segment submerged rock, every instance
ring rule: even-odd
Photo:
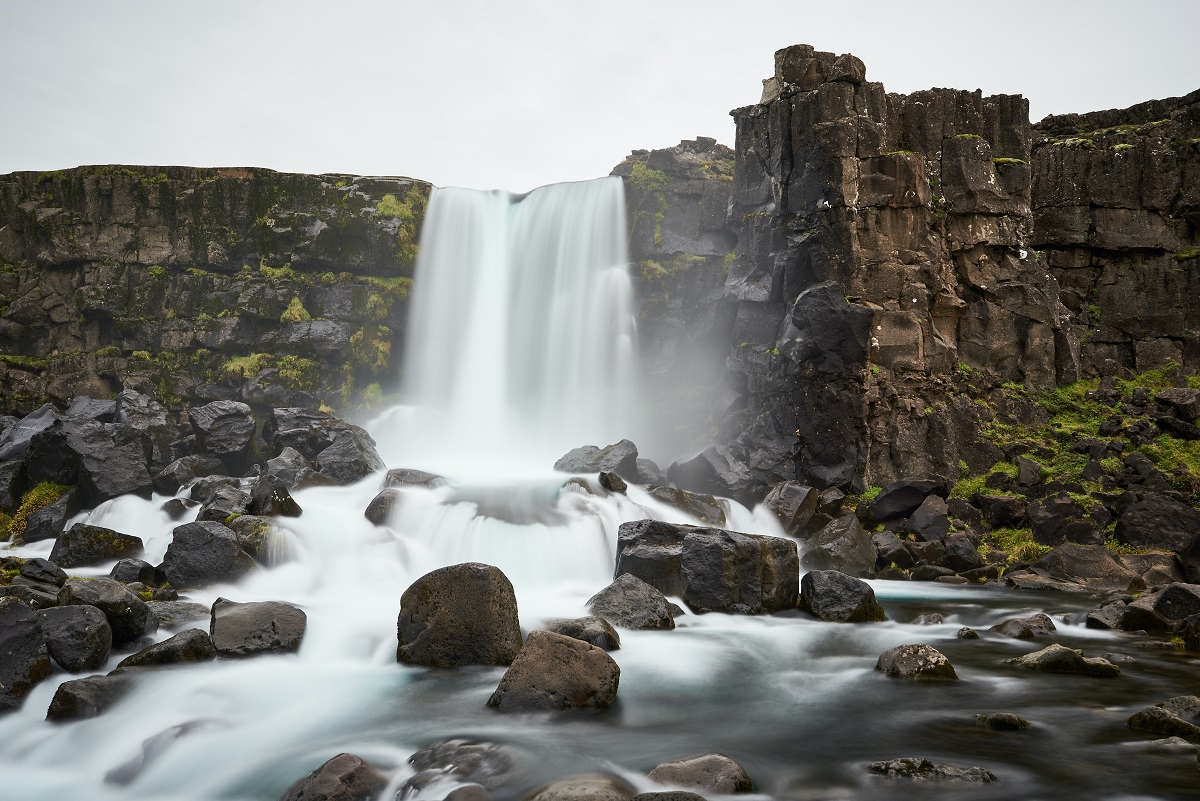
[[[585,709],[605,709],[616,699],[621,670],[605,651],[580,640],[551,632],[533,631],[486,704],[502,711],[521,711]]]
[[[343,753],[332,758],[294,785],[281,797],[280,801],[371,801],[383,790],[387,783],[386,777],[355,755]]]
[[[882,621],[887,618],[882,606],[876,601],[872,588],[865,581],[834,571],[809,571],[801,581],[801,606],[821,620],[849,623]]]
[[[989,714],[979,714],[975,716],[976,721],[985,727],[997,731],[1014,731],[1027,729],[1031,726],[1028,721],[1013,713],[1002,712]]]
[[[266,602],[236,603],[219,597],[212,606],[210,633],[217,654],[223,657],[246,657],[268,654],[295,653],[300,647],[307,627],[307,616],[302,610],[289,604],[274,601]]]
[[[712,753],[663,763],[651,770],[647,775],[650,780],[662,784],[695,789],[702,792],[720,795],[728,795],[753,792],[754,787],[750,777],[744,768],[734,760],[724,754]]]
[[[991,783],[999,780],[991,771],[981,767],[960,768],[949,765],[935,763],[922,757],[908,757],[872,763],[868,767],[868,772],[874,775],[922,781],[932,781],[937,782],[948,781],[978,783]]]
[[[1006,660],[1006,664],[1027,669],[1052,673],[1085,675],[1110,678],[1120,677],[1121,671],[1117,666],[1102,658],[1085,658],[1081,650],[1071,649],[1059,644],[1053,644],[1044,649],[1012,659]]]
[[[473,742],[461,739],[449,739],[419,750],[407,760],[416,772],[401,789],[401,795],[407,796],[449,776],[458,781],[474,783],[489,791],[514,785],[523,777],[524,773],[518,766],[514,754],[509,748],[491,743]]]
[[[409,487],[415,487],[427,489],[433,489],[444,486],[448,483],[442,476],[411,468],[397,468],[388,470],[383,481],[382,489]]]
[[[927,644],[911,644],[900,646],[884,651],[878,659],[875,669],[890,677],[908,679],[953,681],[958,679],[952,664],[943,654]]]
[[[1200,743],[1200,697],[1190,696],[1177,696],[1136,713],[1128,719],[1128,726],[1136,731],[1166,736],[1177,736],[1194,743]]]
[[[588,600],[587,607],[594,614],[617,626],[642,630],[669,630],[675,628],[674,616],[664,595],[655,588],[631,574],[626,573],[620,576],[609,585]]]
[[[397,661],[408,664],[441,667],[454,667],[466,665],[510,665],[521,649],[521,636],[515,593],[507,577],[496,567],[478,563],[465,563],[435,570],[418,579],[403,593],[397,625],[398,638]]]

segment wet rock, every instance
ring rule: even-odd
[[[446,481],[442,476],[415,469],[404,468],[390,469],[385,476],[382,487],[384,489],[392,488],[413,487],[428,489],[435,489],[446,485]]]
[[[1022,668],[1052,673],[1085,675],[1098,677],[1113,678],[1120,676],[1121,671],[1117,666],[1102,658],[1085,658],[1081,650],[1071,649],[1059,644],[1053,644],[1044,649],[1012,659],[1006,660],[1006,664]]]
[[[254,562],[242,548],[235,533],[224,525],[210,521],[198,521],[176,527],[160,568],[172,586],[181,590],[204,586],[212,583],[236,581],[255,568]]]
[[[402,499],[402,494],[399,490],[391,488],[385,488],[378,493],[365,510],[364,515],[369,521],[378,526],[385,524]]]
[[[871,537],[862,526],[855,514],[844,514],[829,523],[806,541],[801,566],[806,570],[835,570],[848,575],[863,577],[873,577],[878,554]]]
[[[638,484],[645,485],[655,485],[664,486],[668,484],[669,480],[657,463],[649,459],[640,457],[636,460],[637,470],[637,474],[633,481]]]
[[[547,631],[581,640],[606,651],[614,651],[620,649],[620,642],[618,634],[605,619],[595,616],[581,617],[583,618],[550,620],[545,622],[542,628]]]
[[[495,790],[514,785],[522,778],[524,773],[519,767],[512,751],[506,747],[490,743],[473,742],[461,739],[449,739],[419,750],[407,760],[416,773],[401,789],[400,795],[407,796],[433,782],[441,780],[449,776],[457,781],[474,783],[488,790]]]
[[[110,571],[109,577],[117,581],[127,583],[139,582],[146,585],[153,585],[157,583],[156,570],[154,566],[140,559],[129,558],[118,561]]]
[[[872,763],[868,767],[868,772],[874,775],[920,781],[941,782],[949,781],[975,783],[990,783],[998,781],[996,775],[981,767],[960,768],[949,765],[934,763],[927,759],[918,757],[908,757]]]
[[[235,483],[224,483],[213,487],[212,491],[208,493],[196,518],[196,522],[209,522],[222,524],[232,516],[245,514],[249,514],[252,501],[250,494]]]
[[[355,755],[343,753],[332,758],[294,785],[281,797],[280,801],[373,801],[387,784],[386,777]]]
[[[127,494],[136,494],[149,498],[152,493],[152,485],[143,444],[139,438],[125,439],[115,438],[111,426],[84,419],[66,419],[57,421],[31,438],[25,458],[27,480],[31,483],[47,480],[78,486],[81,507],[91,508],[107,500]]]
[[[276,601],[244,603],[236,603],[219,597],[212,606],[210,633],[216,653],[222,657],[250,657],[265,654],[295,653],[299,650],[306,630],[307,618],[303,611],[292,605]]]
[[[133,390],[124,390],[116,398],[113,422],[141,430],[166,425],[168,413],[165,407],[153,398]]]
[[[587,607],[594,614],[617,626],[634,629],[649,630],[675,629],[675,623],[666,598],[654,587],[628,572],[619,576],[609,585],[588,600]]]
[[[96,565],[107,561],[139,556],[144,550],[142,539],[119,533],[110,529],[79,523],[58,537],[48,559],[63,568],[69,568]]]
[[[1028,721],[1013,713],[1002,712],[989,714],[979,714],[975,716],[976,721],[987,728],[996,731],[1014,731],[1027,729],[1030,725]]]
[[[904,479],[894,482],[883,489],[871,504],[867,513],[870,520],[878,523],[909,516],[918,509],[929,495],[935,494],[945,498],[948,494],[948,487],[944,479],[936,478]]]
[[[117,669],[136,668],[210,661],[216,658],[217,652],[212,639],[208,633],[199,629],[188,629],[160,642],[147,647],[128,657],[118,664]]]
[[[910,551],[894,532],[885,530],[871,534],[872,544],[875,548],[877,553],[876,568],[881,569],[892,567],[904,570],[914,566],[916,561]]]
[[[53,607],[57,605],[57,596],[52,585],[47,585],[36,582],[20,583],[16,580],[9,585],[0,585],[0,596],[9,597],[19,600],[32,609],[39,610]]]
[[[31,580],[60,587],[67,581],[67,574],[60,567],[46,559],[40,558],[32,558],[24,561],[19,568],[20,575]]]
[[[576,473],[585,473],[614,472],[631,480],[637,478],[637,448],[631,441],[624,439],[616,443],[602,448],[590,445],[578,447],[570,451],[555,462],[554,469],[561,472]]]
[[[47,429],[60,419],[60,414],[52,404],[47,403],[4,429],[0,437],[0,460],[17,464],[27,453],[30,441],[36,434]],[[15,500],[19,503],[19,496]]]
[[[284,447],[278,455],[267,461],[264,475],[273,477],[290,489],[302,487],[314,482],[316,478],[316,472],[310,460],[294,448]]]
[[[622,523],[618,530],[617,552],[615,575],[632,574],[666,594],[681,596],[685,588],[682,571],[682,544],[686,531],[676,524],[647,519]]]
[[[72,605],[39,610],[37,614],[43,630],[49,655],[62,669],[70,673],[96,670],[103,666],[107,660],[112,646],[113,632],[103,612],[96,607],[83,605]]]
[[[604,650],[577,639],[545,631],[533,631],[486,704],[502,711],[549,711],[575,709],[605,709],[616,699],[621,669]]]
[[[79,510],[78,493],[74,488],[66,490],[63,495],[50,504],[30,514],[27,519],[26,526],[21,538],[26,544],[56,538],[63,533],[66,521]]]
[[[1148,493],[1142,496],[1141,500],[1124,509],[1119,516],[1116,528],[1116,537],[1121,543],[1139,548],[1160,549],[1184,554],[1200,536],[1200,512],[1183,503],[1160,495]]]
[[[52,669],[45,635],[37,613],[13,597],[0,597],[0,714],[14,710],[20,706],[23,700],[34,687],[51,673]]]
[[[97,607],[105,616],[111,628],[113,645],[118,646],[132,642],[158,629],[158,621],[145,602],[121,583],[107,578],[95,578],[87,580],[70,579],[61,588],[58,598],[60,606],[84,605]]]
[[[88,677],[65,682],[58,687],[49,706],[46,720],[60,722],[97,717],[123,698],[132,687],[132,681],[129,674],[112,674],[108,675]]]
[[[331,444],[319,453],[314,463],[319,475],[336,485],[346,485],[355,483],[378,471],[385,469],[386,465],[376,451],[374,441],[362,428],[348,425],[335,435]]]
[[[476,563],[465,563],[435,570],[414,582],[402,595],[397,627],[398,633],[397,660],[402,663],[442,667],[453,667],[472,664],[491,665],[510,665],[522,646],[515,595],[511,584],[500,570],[492,566]]]
[[[287,487],[283,482],[268,475],[260,475],[255,481],[251,490],[251,501],[248,509],[252,515],[267,516],[300,517],[302,509],[292,497]]]
[[[247,404],[230,400],[217,400],[207,404],[189,407],[188,417],[196,437],[197,446],[203,451],[217,457],[236,475],[242,475],[248,466],[250,451],[256,428],[256,423]]]
[[[875,669],[892,678],[920,680],[951,681],[959,679],[950,661],[941,653],[927,644],[908,644],[886,650],[879,657]]]
[[[682,511],[706,525],[722,527],[726,522],[725,509],[717,499],[711,495],[690,492],[670,487],[656,486],[647,486],[646,491],[657,500]]]
[[[969,627],[962,627],[955,635],[957,639],[977,640],[980,639],[980,635],[973,629]]]
[[[606,471],[600,471],[598,480],[601,486],[610,491],[621,494],[625,494],[627,490],[627,484],[621,477],[614,472]]]
[[[950,522],[947,501],[939,495],[931,494],[924,499],[921,504],[909,517],[903,526],[903,530],[910,532],[927,541],[941,542],[950,531]]]
[[[188,514],[190,510],[195,508],[199,505],[193,501],[177,498],[173,498],[163,504],[160,508],[168,517],[172,521],[178,521]]]
[[[527,795],[524,801],[629,801],[637,791],[626,780],[613,774],[589,773],[564,778],[536,790]]]
[[[993,632],[1005,637],[1031,641],[1040,635],[1046,635],[1057,630],[1051,618],[1043,613],[1039,613],[1029,617],[1008,619],[991,627],[989,631]]]
[[[209,619],[211,610],[201,604],[183,601],[151,601],[146,604],[158,621],[162,628],[171,629],[198,620]]]
[[[757,489],[752,482],[745,466],[733,451],[723,446],[711,446],[690,459],[677,460],[668,467],[667,474],[670,481],[677,487],[693,492],[732,497],[751,506],[758,498]]]
[[[1131,729],[1152,734],[1181,737],[1193,743],[1200,743],[1200,697],[1191,696],[1177,696],[1136,713],[1128,719],[1128,724]]]
[[[850,623],[881,621],[887,619],[884,610],[877,602],[873,591],[867,583],[856,578],[834,571],[809,571],[801,581],[801,606],[821,620]]]
[[[239,545],[256,563],[269,566],[285,560],[287,555],[279,552],[278,543],[278,530],[271,517],[252,515],[240,515],[229,522],[228,527],[235,535]]]
[[[662,763],[646,774],[650,780],[662,784],[694,789],[704,793],[719,795],[728,795],[753,792],[753,783],[744,768],[734,760],[722,754],[713,753]]]
[[[788,534],[795,537],[800,537],[807,533],[807,526],[819,508],[821,500],[820,491],[796,481],[786,481],[775,484],[762,502],[775,516]]]
[[[226,475],[227,468],[221,460],[211,454],[195,454],[175,459],[154,476],[153,485],[156,492],[166,495],[174,495],[180,488],[188,485],[200,478],[216,475]]]

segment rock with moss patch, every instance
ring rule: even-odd
[[[71,487],[55,501],[29,514],[21,538],[26,543],[54,539],[63,533],[66,521],[79,510],[78,491]]]
[[[279,531],[271,517],[253,515],[240,515],[230,520],[227,527],[235,534],[239,545],[254,561],[262,565],[271,566],[285,560],[287,555],[280,546]]]
[[[269,475],[261,475],[254,481],[251,491],[251,502],[249,508],[250,513],[254,515],[292,517],[299,517],[302,513],[302,509],[291,495],[286,484],[280,480]]]
[[[49,557],[50,561],[64,568],[71,568],[96,565],[108,561],[139,556],[144,550],[142,539],[124,534],[102,527],[79,523],[58,537]]]
[[[69,579],[59,591],[58,601],[60,606],[85,605],[97,607],[105,616],[111,628],[113,645],[119,646],[135,641],[141,637],[154,632],[158,629],[158,619],[143,600],[121,583],[107,578]]]
[[[646,487],[647,493],[657,500],[686,513],[705,525],[722,527],[727,522],[724,508],[714,496],[700,493],[695,493],[671,487],[653,486]]]

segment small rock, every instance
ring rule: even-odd
[[[146,604],[156,617],[161,627],[169,629],[197,620],[208,619],[210,615],[210,608],[197,603],[178,601],[151,601]]]
[[[177,527],[173,531],[173,537],[164,557],[161,569],[172,586],[178,589],[187,589],[204,586],[211,583],[236,581],[254,568],[254,561],[242,548],[235,533],[223,524],[210,521],[198,521]]]
[[[251,491],[250,513],[254,515],[269,516],[298,517],[302,514],[302,510],[298,503],[292,497],[287,486],[280,480],[268,475],[260,475],[255,481]]]
[[[58,566],[49,560],[41,558],[32,558],[24,561],[19,568],[20,575],[31,580],[47,584],[51,584],[61,587],[67,581],[67,574]]]
[[[388,783],[385,777],[357,756],[345,752],[332,758],[294,785],[281,797],[280,801],[372,801]]]
[[[385,524],[402,499],[403,495],[399,490],[392,488],[384,488],[376,495],[365,510],[364,515],[370,522],[377,526]]]
[[[604,650],[579,640],[550,632],[533,631],[486,704],[502,711],[522,711],[582,709],[605,709],[615,700],[619,683],[620,669]]]
[[[924,758],[910,757],[872,763],[868,766],[868,771],[875,775],[921,781],[949,781],[979,783],[990,783],[998,781],[996,775],[981,767],[960,768],[948,765],[934,763]]]
[[[382,489],[409,487],[417,487],[427,489],[433,489],[447,485],[442,476],[415,469],[399,468],[389,470],[384,478]]]
[[[109,577],[113,579],[127,584],[135,582],[139,582],[145,585],[151,585],[156,584],[156,571],[154,566],[142,560],[130,558],[119,560],[110,572]]]
[[[1030,725],[1028,721],[1013,713],[1002,712],[990,714],[979,714],[974,717],[979,723],[987,728],[998,731],[1013,731],[1027,729]]]
[[[728,795],[753,792],[754,786],[748,774],[742,766],[728,756],[718,753],[713,753],[662,763],[646,774],[650,780],[662,784],[695,789],[704,792],[720,795]]]
[[[646,487],[647,493],[660,502],[684,512],[704,525],[721,527],[726,524],[725,509],[714,495],[691,492],[677,488],[651,485]]]
[[[87,580],[69,579],[59,591],[58,601],[60,606],[85,605],[97,607],[105,616],[111,628],[113,645],[120,646],[157,631],[158,621],[145,602],[121,583],[107,578],[97,578]]]
[[[1061,674],[1073,674],[1112,678],[1120,676],[1121,671],[1117,666],[1102,658],[1085,658],[1080,650],[1071,649],[1059,644],[1053,644],[1044,649],[1012,659],[1006,660],[1006,664],[1028,669]]]
[[[977,640],[980,639],[980,635],[973,629],[969,627],[963,627],[955,634],[956,638],[961,639]]]
[[[912,644],[900,646],[884,651],[878,659],[875,669],[890,677],[919,680],[937,680],[952,681],[958,678],[949,660],[937,650],[925,644]]]

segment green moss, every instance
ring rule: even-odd
[[[383,393],[380,384],[376,383],[372,383],[363,389],[363,398],[366,405],[370,407],[375,407],[381,404],[383,400]]]
[[[980,135],[968,133],[963,133],[961,134],[957,134],[952,138],[961,139],[969,139],[980,140],[984,138]]]
[[[277,375],[280,382],[294,390],[303,391],[313,391],[318,388],[319,378],[319,365],[314,360],[292,355],[277,357],[274,365],[277,370]]]
[[[159,280],[165,275],[166,271],[165,267],[158,265],[153,265],[148,268],[149,277],[154,280]]]
[[[1178,261],[1183,261],[1193,259],[1200,257],[1200,247],[1188,247],[1176,251],[1175,258]]]
[[[999,166],[1017,164],[1026,164],[1026,160],[1015,158],[1002,157],[992,159],[994,165]]]
[[[98,349],[95,353],[96,356],[101,358],[119,356],[122,352],[121,348],[115,345],[108,345]]]
[[[1119,153],[1134,149],[1135,145],[1128,143],[1120,143],[1113,146],[1112,150]]]
[[[305,308],[300,300],[298,296],[293,296],[286,310],[280,315],[280,323],[293,323],[306,322],[312,319],[311,315]]]
[[[29,516],[58,500],[70,487],[47,481],[42,481],[27,491],[22,497],[20,506],[10,520],[7,527],[7,534],[16,542],[20,542],[26,528]]]
[[[882,491],[882,487],[872,486],[862,493],[854,495],[847,495],[843,502],[847,508],[855,509],[864,508],[872,503]]]
[[[658,260],[642,260],[639,264],[641,278],[645,281],[655,281],[664,278],[668,275],[668,271]]]
[[[254,353],[249,355],[232,357],[222,365],[221,371],[224,375],[231,376],[239,375],[247,379],[255,377],[265,368],[270,365],[272,358],[270,354],[262,353]]]
[[[989,547],[1008,553],[1010,562],[1021,561],[1033,561],[1051,550],[1051,546],[1046,546],[1035,542],[1031,530],[1027,528],[997,528],[987,533],[985,540]]]
[[[650,168],[643,162],[638,162],[633,165],[628,181],[633,189],[639,192],[656,195],[665,191],[668,185],[668,177],[664,172]]]

